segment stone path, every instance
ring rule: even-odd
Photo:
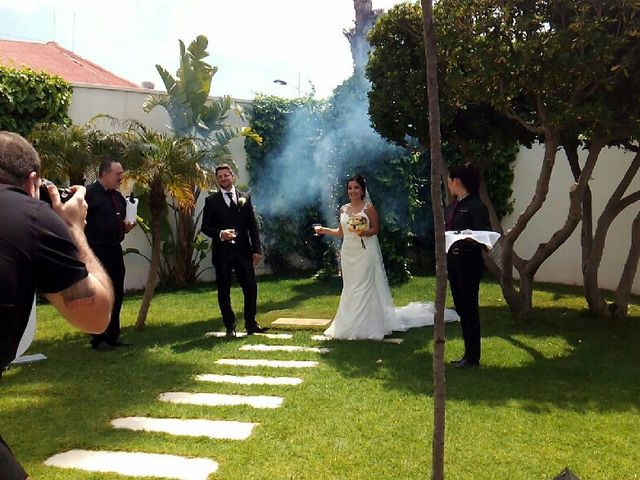
[[[258,424],[254,423],[231,421],[219,421],[196,419],[182,419],[160,418],[138,417],[126,417],[112,420],[111,423],[114,428],[134,430],[136,431],[159,432],[168,433],[173,435],[192,436],[202,436],[217,439],[244,440],[250,436],[253,428]]]
[[[392,338],[385,338],[381,341],[384,343],[400,344],[405,340],[401,338],[396,338],[390,337]],[[310,340],[317,341],[328,341],[333,340],[332,338],[324,335],[312,335]]]
[[[203,374],[195,376],[197,380],[218,383],[226,383],[250,385],[298,385],[302,383],[302,379],[293,377],[275,377],[253,376],[220,375],[217,374]]]
[[[96,472],[112,472],[130,476],[141,476],[167,478],[178,480],[207,480],[208,476],[217,471],[219,465],[215,461],[203,458],[188,458],[172,455],[131,452],[101,451],[71,450],[51,457],[43,463],[48,466],[79,469]]]
[[[253,367],[258,366],[281,368],[305,368],[316,367],[319,363],[316,361],[306,361],[284,360],[253,359],[228,359],[224,358],[216,361],[215,364]]]
[[[45,465],[99,472],[112,472],[128,476],[143,476],[179,480],[205,480],[218,469],[218,462],[205,458],[189,458],[173,455],[132,452],[71,450],[53,456],[45,461]],[[245,440],[251,435],[257,423],[199,419],[159,418],[137,417],[114,418],[110,424],[115,428],[146,432],[157,432],[183,436],[200,436],[218,440]],[[279,408],[284,404],[284,398],[280,396],[262,395],[256,396],[213,393],[165,392],[158,395],[158,400],[178,404],[191,404],[215,407],[248,405],[254,408]],[[246,385],[269,385],[277,387],[300,385],[304,379],[293,377],[244,375],[200,374],[195,377],[197,381]],[[247,367],[265,367],[299,369],[316,367],[320,362],[309,360],[286,360],[219,358],[214,364]],[[321,354],[330,354],[331,348],[285,345],[245,344],[239,346],[239,350],[253,352],[287,352]],[[292,340],[293,334],[258,334],[262,338],[282,340]],[[207,332],[207,337],[224,337],[226,332]],[[238,331],[237,338],[245,337],[246,333]]]
[[[270,333],[257,333],[252,335],[273,339],[284,339],[289,340],[293,338],[293,334],[288,334],[282,333],[278,334]],[[205,337],[212,337],[223,338],[226,336],[226,332],[214,331],[216,332],[209,332],[205,333]],[[247,336],[246,332],[236,332],[236,338],[242,338]]]
[[[320,319],[298,318],[279,318],[271,323],[272,325],[279,326],[306,326],[327,327],[331,323],[332,319]]]
[[[331,351],[329,348],[314,347],[292,346],[274,345],[252,344],[242,345],[239,350],[246,351],[255,351],[268,352],[272,351],[305,352],[309,352],[325,354]]]
[[[257,408],[277,408],[281,406],[284,398],[275,396],[258,396],[232,395],[212,393],[167,392],[159,395],[158,399],[163,402],[201,405],[216,406],[248,405]]]

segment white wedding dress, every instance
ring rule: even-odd
[[[349,215],[343,211],[339,217],[343,232],[343,242],[341,252],[341,264],[343,288],[337,313],[331,324],[324,333],[330,338],[350,340],[363,339],[380,340],[393,331],[405,331],[410,328],[434,325],[434,304],[413,302],[404,307],[398,308],[394,307],[384,267],[377,236],[361,237],[348,230]],[[445,321],[460,320],[455,311],[447,309],[445,313]],[[362,216],[369,221],[364,209],[354,216]]]

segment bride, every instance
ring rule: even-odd
[[[331,338],[351,340],[360,339],[380,340],[393,331],[405,331],[410,328],[429,325],[433,325],[434,308],[433,304],[413,303],[401,308],[394,307],[383,263],[377,236],[379,229],[379,220],[378,213],[368,197],[365,180],[360,174],[347,179],[347,194],[350,202],[340,208],[339,227],[334,229],[316,225],[316,233],[329,235],[343,239],[341,251],[341,265],[343,288],[337,313],[332,323],[324,333]],[[445,313],[445,321],[458,320],[457,313],[448,309]]]

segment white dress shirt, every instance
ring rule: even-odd
[[[237,195],[236,191],[235,186],[232,186],[231,190],[228,191],[222,190],[223,197],[227,206],[230,206],[231,199],[229,198],[228,193],[232,193],[232,197],[234,204],[238,205],[237,204]]]

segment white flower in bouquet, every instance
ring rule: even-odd
[[[358,233],[366,231],[369,228],[368,221],[365,217],[359,216],[354,216],[349,218],[348,223],[348,230],[355,233]]]
[[[365,231],[369,228],[369,223],[367,218],[362,216],[353,216],[349,217],[348,224],[348,229],[349,231],[357,234],[361,233]],[[360,237],[362,248],[366,249],[366,247],[363,239]]]

